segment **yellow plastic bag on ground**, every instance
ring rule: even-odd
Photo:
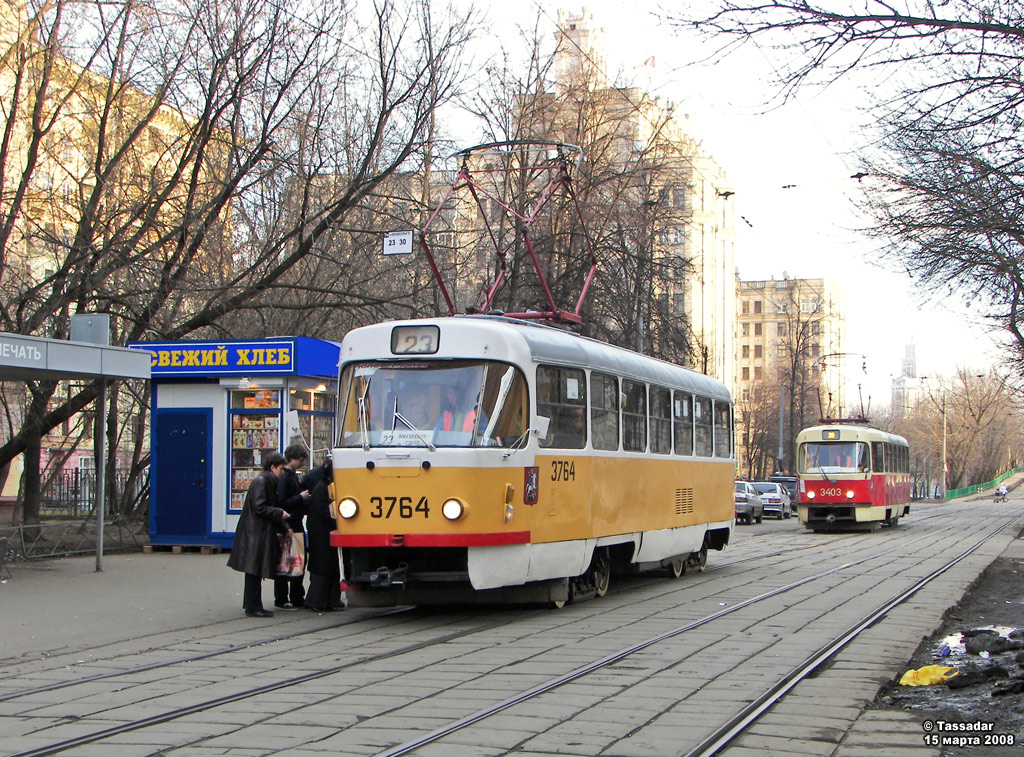
[[[929,665],[916,670],[910,670],[905,673],[899,681],[900,685],[911,686],[924,686],[942,683],[957,675],[959,671],[954,667],[938,665]]]

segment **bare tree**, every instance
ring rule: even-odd
[[[1022,458],[1019,430],[1022,421],[1020,409],[1005,378],[992,371],[986,374],[979,374],[966,368],[959,368],[953,380],[929,381],[915,407],[909,408],[891,425],[894,431],[906,437],[910,443],[919,476],[933,482],[942,480],[945,468],[945,489],[956,489],[983,483],[1015,467]]]
[[[866,74],[872,80],[864,99],[879,127],[871,142],[878,148],[861,156],[864,165],[854,176],[864,193],[865,205],[877,221],[874,230],[882,257],[918,279],[924,289],[942,297],[955,293],[1009,335],[1018,374],[1024,371],[1024,274],[1019,263],[1024,232],[1021,201],[1024,171],[1018,138],[1024,111],[1024,87],[1018,74],[1024,55],[1024,7],[1019,0],[992,5],[971,0],[916,0],[899,7],[873,0],[848,13],[805,0],[744,3],[718,0],[712,13],[672,11],[673,22],[710,38],[721,56],[748,42],[784,52],[778,83],[782,99],[807,83],[828,84],[848,75]]]
[[[558,304],[573,308],[589,274],[588,235],[600,264],[583,309],[585,333],[607,341],[678,362],[689,362],[694,351],[686,317],[681,308],[681,282],[688,266],[671,231],[684,228],[683,204],[672,203],[672,181],[679,182],[678,199],[684,195],[679,166],[687,164],[689,143],[670,135],[671,115],[657,107],[650,96],[636,89],[615,87],[595,65],[581,65],[573,77],[556,71],[555,58],[544,49],[537,26],[522,33],[528,53],[520,64],[506,51],[489,66],[487,83],[466,105],[484,123],[484,141],[555,141],[581,147],[582,159],[571,167],[575,199],[560,197],[532,228],[533,239],[543,254],[545,274]],[[507,282],[500,299],[506,309],[536,308],[543,299],[517,224],[498,217],[494,235],[499,248],[507,251]],[[522,181],[531,171],[502,175],[492,194],[522,215],[529,205],[532,187]],[[515,158],[538,176],[544,155],[522,153]],[[575,212],[575,201],[583,211],[580,219]]]
[[[268,305],[296,265],[321,253],[386,180],[412,161],[428,137],[434,109],[451,95],[460,72],[458,55],[466,36],[465,18],[432,19],[421,3],[380,0],[360,19],[340,0],[311,4],[299,2],[130,0],[124,3],[31,0],[24,14],[5,19],[0,64],[0,103],[5,119],[0,140],[0,327],[11,332],[64,338],[74,312],[100,311],[111,314],[113,343],[142,338],[149,330],[166,339],[227,334],[231,315]],[[42,435],[88,406],[97,397],[98,383],[88,384],[68,398],[54,398],[55,382],[29,382],[25,416],[15,419],[0,450],[0,465],[25,452],[25,521],[38,516],[38,452]],[[336,279],[313,279],[334,305],[369,306],[375,298],[335,286],[359,286],[359,277]],[[286,296],[280,306],[296,307]]]

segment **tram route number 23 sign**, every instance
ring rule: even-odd
[[[406,230],[404,231],[388,232],[383,235],[383,255],[413,254],[413,230]]]

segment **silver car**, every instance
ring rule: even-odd
[[[770,482],[754,482],[752,485],[759,495],[761,499],[764,515],[774,515],[779,519],[792,517],[792,505],[790,495],[784,486],[778,483]]]
[[[755,489],[749,482],[736,480],[734,484],[735,492],[735,516],[737,521],[749,524],[754,522],[761,523],[763,519],[763,511],[760,497]]]

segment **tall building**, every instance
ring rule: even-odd
[[[761,381],[785,385],[788,391],[801,386],[820,397],[820,412],[833,418],[851,414],[846,402],[845,305],[843,295],[836,285],[824,279],[800,279],[785,277],[779,280],[738,282],[738,333],[736,342],[738,375],[736,393],[738,400],[750,396],[752,386]],[[819,409],[815,398],[815,414]]]
[[[595,155],[586,156],[589,161],[603,161],[619,172],[617,201],[634,211],[637,224],[649,239],[654,265],[666,274],[653,279],[653,296],[687,336],[688,348],[683,362],[732,385],[735,373],[735,237],[732,186],[725,172],[689,131],[686,117],[677,113],[675,105],[636,88],[613,87],[606,66],[606,42],[604,30],[595,25],[591,14],[585,10],[578,16],[559,10],[552,90],[539,99],[530,114],[534,122],[524,127],[524,137],[555,139],[579,144],[584,138]]]
[[[899,376],[893,378],[891,388],[891,402],[890,409],[892,414],[897,417],[902,416],[907,410],[912,409],[921,398],[921,384],[917,372],[916,345],[912,343],[905,346],[905,353],[901,363],[901,372]]]

